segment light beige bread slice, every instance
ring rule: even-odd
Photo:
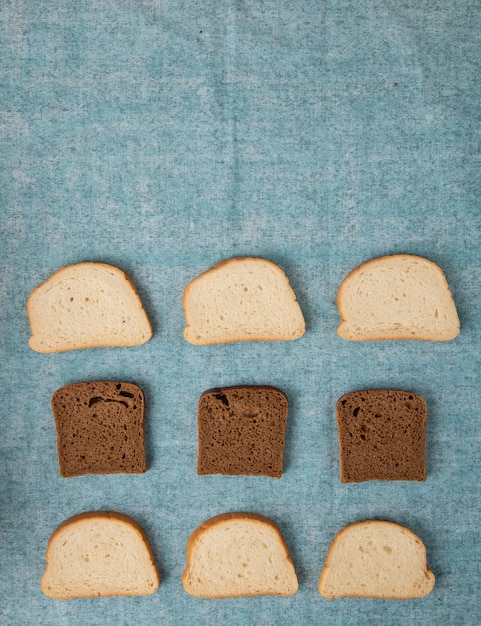
[[[185,289],[183,301],[187,326],[184,331],[184,338],[192,344],[203,345],[244,341],[269,341],[292,340],[299,338],[305,333],[305,323],[299,304],[286,276],[279,266],[261,258],[240,257],[227,260],[219,263],[193,280]]]
[[[149,543],[141,527],[130,517],[118,513],[100,511],[85,513],[69,518],[56,529],[49,540],[46,557],[47,565],[40,584],[43,592],[53,599],[90,598],[104,596],[131,596],[152,595],[158,588],[160,579]]]
[[[451,340],[459,334],[460,326],[456,308],[443,271],[434,263],[418,256],[401,254],[377,258],[363,264],[351,272],[342,282],[337,295],[338,306],[342,321],[338,329],[339,336],[345,339],[357,341],[370,340],[390,340],[403,339],[442,341]]]
[[[370,520],[351,524],[340,531],[332,543],[318,584],[319,592],[325,597],[331,599],[349,596],[391,599],[408,599],[424,597],[432,591],[435,583],[434,575],[427,566],[425,545],[416,535],[406,528],[394,523],[383,521]]]
[[[298,588],[297,576],[286,545],[280,530],[271,520],[252,513],[226,513],[207,520],[190,537],[187,548],[187,564],[182,580],[184,588],[189,594],[197,597],[214,598],[265,595],[274,595],[287,596],[296,593]]]
[[[131,280],[123,271],[113,266],[101,263],[86,262],[68,266],[60,269],[32,291],[27,302],[27,311],[31,328],[30,347],[37,352],[52,353],[86,348],[130,346],[145,344],[152,337],[152,329],[149,320]]]

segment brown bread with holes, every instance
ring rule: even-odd
[[[65,386],[57,390],[52,397],[52,409],[56,424],[58,457],[61,476],[68,477],[89,474],[144,473],[147,469],[144,438],[144,395],[141,389],[135,384],[123,382],[83,382]]]
[[[235,386],[208,390],[203,393],[198,403],[198,474],[261,475],[278,478],[282,476],[285,433],[288,410],[288,401],[286,395],[277,388],[266,386]]]
[[[336,407],[339,437],[341,481],[345,483],[373,480],[409,480],[426,481],[425,452],[426,447],[425,436],[427,416],[426,402],[419,395],[410,392],[386,390],[367,390],[348,393],[339,399]]]

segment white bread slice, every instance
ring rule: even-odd
[[[128,276],[121,270],[113,266],[101,263],[85,262],[61,268],[31,292],[27,302],[27,312],[30,322],[32,335],[29,340],[30,347],[37,352],[50,353],[86,348],[103,347],[132,346],[146,343],[152,336],[151,325],[133,284]]]
[[[141,527],[130,517],[118,513],[98,511],[80,514],[66,520],[53,533],[49,541],[46,556],[47,566],[40,583],[42,591],[48,596],[55,599],[82,598],[90,598],[104,596],[129,596],[152,595],[158,588],[160,579],[148,541]]]
[[[284,272],[274,263],[260,258],[240,257],[220,262],[193,280],[185,289],[183,302],[187,326],[184,331],[184,338],[192,344],[203,345],[244,341],[269,341],[292,340],[299,338],[305,333],[305,322],[295,295]]]
[[[421,257],[410,255],[394,255],[377,258],[363,264],[351,272],[342,282],[337,297],[339,311],[343,320],[338,329],[339,337],[353,341],[409,339],[440,341],[451,340],[459,334],[460,326],[456,308],[443,272],[435,263]]]
[[[406,528],[390,522],[369,520],[352,524],[339,531],[330,547],[324,568],[321,574],[318,587],[320,594],[329,599],[349,596],[391,599],[407,599],[424,597],[432,591],[435,583],[434,575],[427,566],[425,545],[417,536]]]
[[[297,592],[298,584],[296,573],[280,530],[271,520],[251,513],[226,513],[207,520],[190,537],[187,548],[187,565],[182,578],[184,588],[189,594],[197,597],[214,598],[265,595],[275,595],[288,596]]]

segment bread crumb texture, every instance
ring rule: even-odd
[[[152,337],[152,329],[148,318],[133,284],[128,276],[118,268],[105,264],[88,262],[65,267],[57,271],[31,293],[27,302],[27,311],[31,328],[30,347],[37,352],[52,353],[86,348],[131,346],[145,344]]]
[[[389,390],[367,390],[352,392],[345,395],[338,400],[336,408],[339,437],[340,459],[340,472],[342,482],[360,482],[370,480],[411,480],[424,481],[426,477],[426,468],[425,464],[427,407],[425,401],[415,393]]]
[[[389,521],[368,521],[355,523],[342,529],[336,536],[329,550],[324,568],[321,573],[318,588],[322,596],[331,599],[348,596],[393,599],[405,599],[422,598],[431,592],[435,583],[435,576],[427,566],[425,546],[422,541],[408,529]]]
[[[136,473],[143,473],[147,470],[145,448],[144,421],[144,395],[141,389],[135,384],[123,382],[86,382],[68,385],[57,390],[52,397],[52,409],[56,425],[58,458],[61,476],[66,477],[88,474]]]
[[[265,386],[238,386],[208,390],[203,393],[199,401],[198,410],[198,474],[263,475],[278,478],[282,476],[285,433],[288,411],[288,401],[286,395],[276,388]]]
[[[183,575],[183,585],[187,593],[196,597],[215,598],[266,595],[278,595],[287,596],[296,593],[298,588],[297,577],[284,540],[278,527],[271,520],[249,513],[232,513],[221,515],[206,521],[192,534],[187,547],[187,566]]]
[[[455,305],[443,272],[437,265],[426,259],[411,255],[394,255],[374,259],[358,267],[346,277],[339,288],[337,300],[342,320],[337,333],[344,339],[359,341],[366,340],[385,340],[404,339],[442,341],[451,340],[460,333],[460,325]]]
[[[189,283],[184,292],[184,308],[187,325],[184,331],[184,338],[191,343],[201,345],[243,341],[272,341],[297,339],[305,333],[305,322],[295,295],[284,272],[276,265],[269,261],[258,258],[241,257],[227,260],[218,264]]]
[[[127,516],[113,512],[88,512],[68,519],[56,529],[49,540],[46,557],[46,568],[41,580],[41,589],[48,596],[55,599],[84,598],[93,598],[103,596],[131,596],[150,595],[157,591],[160,579],[148,541],[141,527],[132,519]]]

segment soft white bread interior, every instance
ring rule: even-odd
[[[190,537],[187,548],[187,565],[182,578],[183,586],[188,593],[197,597],[216,598],[263,595],[278,595],[287,596],[296,593],[298,586],[297,576],[286,545],[279,529],[273,522],[263,517],[249,513],[230,513],[217,516],[203,523]]]
[[[259,341],[292,340],[299,338],[305,333],[305,322],[295,295],[284,272],[272,262],[260,258],[240,257],[221,262],[196,278],[186,288],[184,294],[184,308],[187,325],[184,331],[184,338],[191,343],[199,345],[244,341]]]
[[[340,314],[343,320],[338,329],[338,333],[342,338],[350,340],[372,340],[409,339],[443,341],[452,339],[460,333],[460,326],[456,308],[443,272],[435,263],[421,257],[410,255],[393,255],[374,259],[358,267],[346,277],[339,288],[337,300]]]
[[[435,583],[435,576],[429,569],[426,562],[426,551],[423,543],[416,535],[406,528],[390,522],[369,520],[352,524],[339,532],[330,547],[324,568],[321,574],[318,587],[320,594],[330,599],[348,596],[393,599],[407,599],[424,597],[431,592]]]
[[[57,599],[80,598],[90,598],[104,596],[137,596],[154,594],[158,588],[160,579],[148,541],[140,526],[130,517],[114,512],[91,512],[78,515],[68,519],[56,529],[49,540],[46,557],[47,565],[41,580],[41,589],[47,596]]]
[[[47,280],[32,291],[27,302],[27,312],[31,327],[30,347],[37,352],[50,353],[86,348],[128,346],[145,344],[152,336],[151,325],[133,284],[127,275],[116,267],[101,263],[86,262],[64,267],[53,274]]]

